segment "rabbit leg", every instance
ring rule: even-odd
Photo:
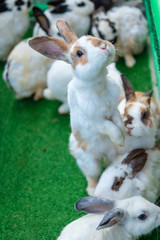
[[[44,89],[43,94],[44,98],[50,100],[54,100],[55,98],[52,92],[49,88],[45,88],[47,89]]]
[[[33,101],[38,101],[39,99],[43,98],[43,89],[38,89],[35,94],[33,98],[35,100]]]
[[[128,53],[124,56],[125,60],[126,66],[130,68],[134,66],[136,62],[136,61],[132,54],[130,53]]]
[[[70,110],[69,109],[68,102],[64,103],[60,106],[58,110],[59,114],[65,114],[69,113]]]

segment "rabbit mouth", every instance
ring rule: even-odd
[[[133,126],[132,128],[127,128],[127,132],[130,137],[132,135],[131,132],[133,130]]]

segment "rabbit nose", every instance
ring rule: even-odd
[[[102,50],[107,50],[107,45],[105,44],[104,43],[101,47]]]
[[[127,127],[127,131],[130,136],[131,136],[131,132],[133,129],[133,127]]]

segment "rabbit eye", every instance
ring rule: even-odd
[[[142,214],[138,216],[138,219],[143,220],[145,220],[147,218],[146,214]]]
[[[86,5],[84,2],[81,2],[77,4],[78,7],[82,7]]]
[[[118,181],[115,183],[115,186],[119,186],[121,183],[122,182]]]
[[[144,112],[142,116],[142,119],[144,119],[148,118],[148,116],[147,112]]]
[[[83,55],[83,52],[80,50],[77,51],[77,56],[80,57]]]
[[[118,177],[120,178],[116,177],[115,178],[114,182],[112,186],[112,190],[117,191],[119,191],[120,188],[123,183],[123,182],[125,178],[123,177]]]

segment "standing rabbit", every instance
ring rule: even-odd
[[[53,61],[47,58],[32,50],[28,45],[28,39],[23,41],[22,41],[13,49],[8,58],[3,75],[5,81],[9,87],[15,94],[16,98],[20,99],[23,98],[32,96],[34,93],[34,100],[38,100],[43,97],[43,90],[46,86],[47,71],[48,71]],[[37,30],[37,34],[45,34],[56,36],[58,31],[54,32],[54,25],[52,29],[52,24],[42,11],[34,6],[33,12],[40,26]]]
[[[1,24],[0,25],[0,60],[6,60],[9,54],[12,49],[21,39],[24,34],[27,30],[29,26],[29,17],[28,13],[31,6],[31,1],[29,0],[22,0],[24,1],[16,0],[1,0],[0,5],[0,20]]]
[[[136,196],[134,197],[122,200],[116,200],[112,201],[93,197],[87,197],[83,198],[77,202],[75,206],[78,211],[82,210],[88,214],[72,222],[65,227],[60,235],[57,240],[121,240],[129,240],[134,239],[142,235],[147,234],[160,225],[160,208],[152,203],[148,201],[140,196]]]
[[[159,184],[160,180],[160,150],[155,148],[150,150],[138,149],[132,150],[129,154],[125,154],[122,156],[117,158],[115,162],[108,167],[102,174],[98,183],[95,190],[95,196],[104,198],[109,199],[123,199],[138,195],[140,195],[152,202],[156,202],[160,194],[160,188]]]
[[[117,7],[113,8],[106,13],[102,11],[96,14],[93,19],[92,34],[96,37],[100,37],[103,39],[110,41],[114,41],[115,45],[119,52],[119,55],[124,57],[127,67],[133,67],[136,61],[133,55],[139,54],[143,51],[147,38],[148,33],[147,22],[140,9],[133,7],[125,6]]]
[[[59,39],[47,37],[36,37],[29,41],[29,45],[34,49],[42,54],[51,58],[66,61],[72,65],[74,76],[68,87],[68,101],[70,109],[72,133],[70,137],[70,148],[73,155],[76,159],[78,165],[86,177],[88,182],[88,192],[91,193],[97,182],[101,169],[101,164],[100,160],[102,156],[106,154],[106,146],[110,145],[110,140],[119,145],[123,145],[124,141],[124,137],[123,134],[124,128],[121,117],[117,108],[118,101],[120,94],[119,85],[111,78],[107,76],[107,71],[106,66],[112,62],[115,52],[114,46],[110,43],[106,41],[89,36],[84,36],[78,39],[65,20],[59,19],[57,22],[57,26],[65,41]]]
[[[56,23],[56,21],[58,18],[62,18],[66,20],[69,24],[78,37],[80,37],[88,33],[90,29],[91,25],[91,18],[90,16],[94,9],[94,4],[92,1],[88,0],[66,0],[60,1],[54,0],[47,3],[51,6],[52,5],[55,7],[47,9],[45,12],[46,16],[51,20]]]

